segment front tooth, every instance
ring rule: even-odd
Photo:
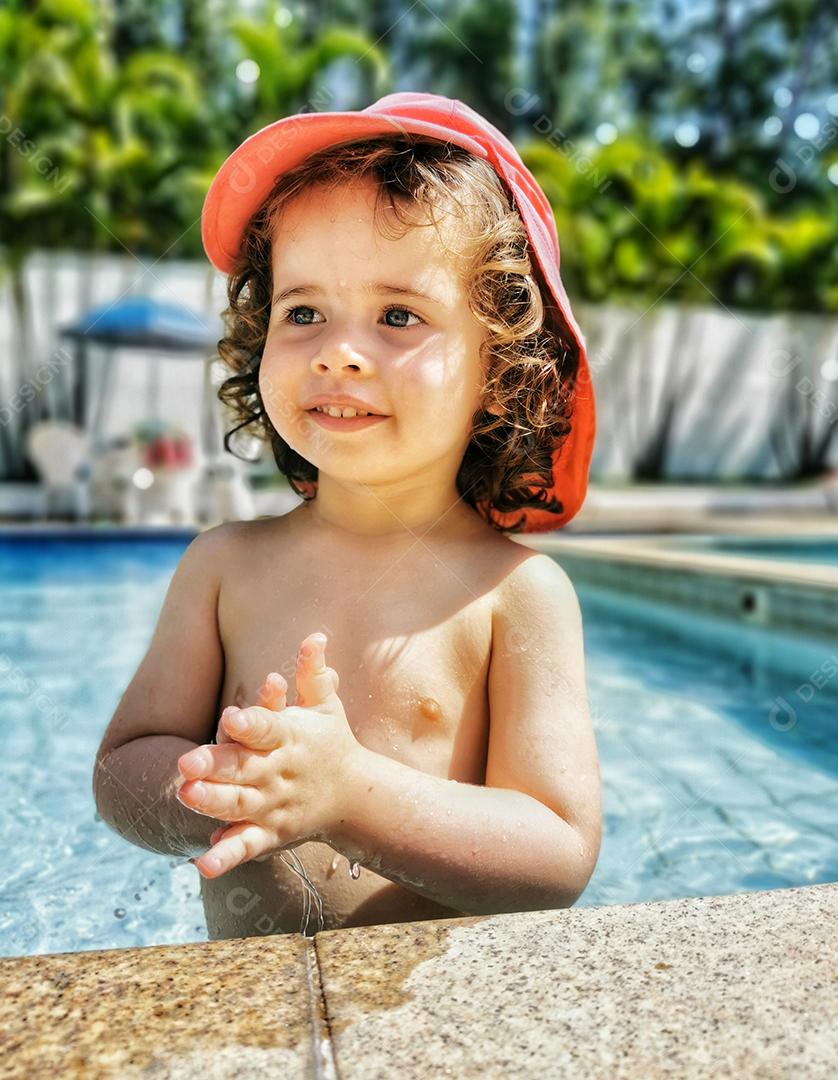
[[[330,415],[336,417],[345,417],[349,418],[354,417],[357,415],[364,416],[368,415],[367,413],[358,411],[352,407],[324,407],[321,411],[327,412]]]

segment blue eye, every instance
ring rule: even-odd
[[[408,309],[394,305],[385,309],[384,315],[387,315],[392,312],[400,312],[416,319],[422,324],[423,320]],[[410,328],[404,323],[397,323],[395,328]],[[394,325],[389,323],[386,325]]]
[[[296,312],[303,311],[312,312],[316,309],[306,306],[296,306],[288,310],[285,316],[286,320],[290,321],[296,325],[311,325],[310,321],[297,322],[297,320],[293,317]]]
[[[296,318],[296,313],[301,312],[313,313],[317,310],[307,305],[296,305],[283,314],[283,320],[293,324],[302,326],[315,324],[311,318],[300,321]],[[394,323],[387,322],[386,325],[392,328],[406,328],[423,323],[423,319],[408,309],[395,305],[385,308],[384,315],[386,316],[393,312],[399,312],[410,318],[416,319],[419,323],[409,324],[401,321]]]

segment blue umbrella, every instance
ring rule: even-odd
[[[87,382],[87,345],[93,343],[107,347],[109,356],[115,348],[135,348],[155,352],[201,355],[205,360],[215,353],[222,327],[219,319],[216,325],[187,307],[157,300],[151,297],[133,295],[91,309],[71,324],[61,328],[58,334],[76,341],[77,374],[75,412],[84,427],[88,427],[86,420]],[[153,417],[158,414],[159,392],[159,357],[151,357],[151,379],[147,384],[149,410]],[[97,414],[92,425],[94,437],[98,434],[109,396],[110,384],[108,363]],[[206,416],[206,403],[202,434],[205,442],[212,444],[215,435],[211,416]],[[209,381],[209,369],[205,366],[205,383]]]
[[[149,297],[133,296],[114,303],[102,305],[89,311],[73,324],[60,330],[62,335],[76,339],[110,345],[160,349],[166,351],[203,351],[215,348],[218,338],[217,328],[189,308],[159,301]]]

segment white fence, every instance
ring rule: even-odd
[[[663,475],[671,479],[784,479],[796,475],[805,442],[810,458],[826,443],[826,465],[838,469],[838,318],[800,313],[754,314],[717,307],[682,306],[661,302],[635,309],[577,304],[574,309],[585,334],[597,403],[598,427],[592,471],[596,477],[621,479],[637,474],[638,463],[647,462],[654,472],[655,460],[663,460]]]
[[[595,479],[664,475],[671,479],[780,479],[795,475],[807,439],[810,452],[835,432],[838,419],[838,320],[834,317],[797,314],[755,315],[713,307],[686,307],[660,302],[631,309],[610,305],[575,304],[575,312],[586,336],[597,404],[598,430],[591,473]],[[24,280],[32,318],[24,329],[15,326],[11,291],[6,278],[0,301],[0,479],[14,474],[23,459],[23,432],[34,415],[67,416],[75,369],[69,351],[59,349],[58,329],[96,305],[110,303],[133,292],[183,304],[218,321],[225,304],[225,278],[202,261],[141,262],[134,257],[38,253],[29,260]],[[100,416],[104,436],[120,434],[152,412],[185,428],[201,445],[202,358],[160,357],[123,349],[110,357],[93,348],[87,418]],[[96,371],[106,362],[118,365],[109,401],[101,401]],[[151,400],[153,363],[159,363],[159,400]],[[838,445],[833,437],[827,457],[832,468],[838,468]]]
[[[192,261],[142,262],[127,254],[123,257],[39,253],[29,260],[24,277],[30,318],[21,334],[8,282],[0,297],[0,423],[3,433],[0,476],[18,473],[24,452],[22,439],[26,425],[43,416],[70,418],[77,371],[73,344],[59,338],[58,330],[98,305],[112,303],[134,293],[183,304],[215,319],[224,305],[224,279],[204,264]],[[88,423],[101,416],[103,437],[125,433],[133,423],[154,415],[183,426],[200,446],[203,366],[201,355],[176,356],[122,348],[108,355],[101,347],[89,346],[89,377],[85,416]],[[115,365],[108,402],[102,402],[102,366],[107,363]],[[151,400],[156,365],[160,392],[158,401]]]

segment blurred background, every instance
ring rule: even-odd
[[[91,522],[202,522],[281,511],[297,503],[260,444],[238,446],[246,464],[222,449],[225,420],[214,392],[223,374],[214,357],[225,283],[202,255],[199,218],[204,194],[217,167],[243,137],[293,111],[360,109],[384,93],[412,89],[444,93],[473,105],[513,139],[552,201],[562,248],[563,276],[589,347],[600,420],[588,504],[569,528],[688,527],[698,514],[768,510],[835,513],[838,415],[838,93],[834,10],[819,0],[707,3],[519,0],[382,4],[53,0],[7,4],[0,13],[0,510],[7,518],[61,518]]]
[[[588,346],[599,424],[587,501],[566,529],[534,540],[570,573],[584,613],[585,653],[604,789],[604,849],[582,904],[610,904],[806,885],[838,879],[838,435],[838,40],[835,5],[823,0],[644,0],[393,0],[387,3],[232,3],[225,0],[48,0],[0,6],[0,706],[4,744],[0,785],[9,796],[0,814],[0,955],[198,941],[206,935],[196,873],[167,842],[165,821],[154,852],[132,844],[103,823],[90,792],[93,762],[102,734],[148,645],[173,569],[197,530],[224,521],[284,513],[298,502],[260,443],[222,444],[231,423],[215,396],[224,374],[215,355],[226,285],[201,252],[200,213],[209,181],[230,151],[258,128],[293,112],[356,109],[399,89],[440,92],[474,106],[513,140],[552,202],[561,243],[563,277]],[[126,792],[126,806],[156,816],[154,794]]]

